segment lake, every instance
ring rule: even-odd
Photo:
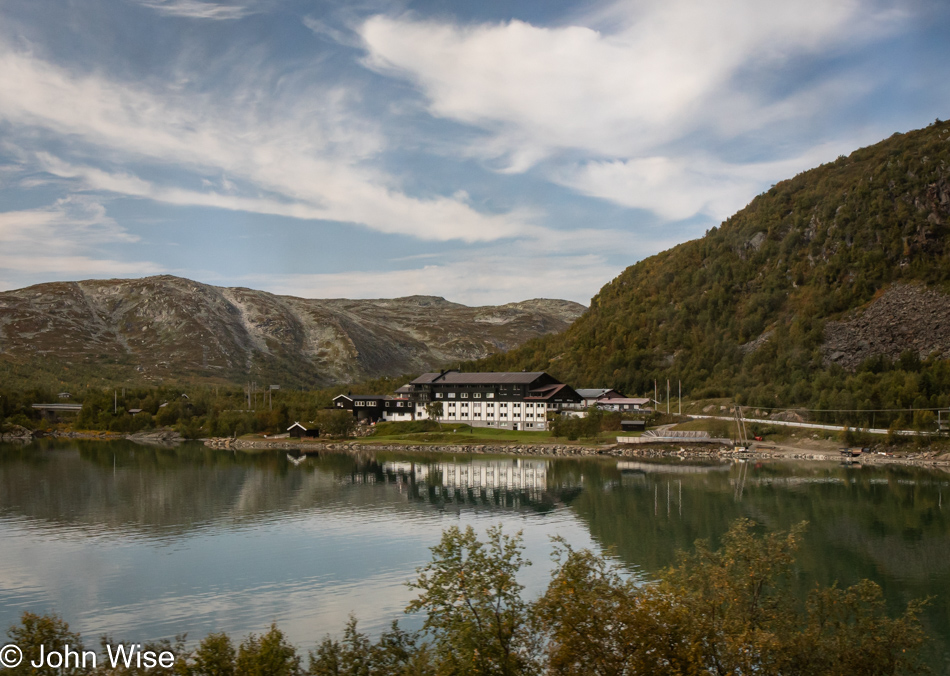
[[[187,632],[192,642],[213,631],[226,631],[234,638],[266,630],[273,620],[303,649],[311,647],[327,633],[338,635],[351,612],[366,632],[376,634],[397,618],[407,627],[419,627],[421,620],[401,613],[413,595],[406,585],[447,526],[472,524],[478,531],[501,522],[507,532],[523,531],[527,556],[534,564],[522,575],[529,595],[543,590],[550,572],[551,536],[605,553],[632,572],[649,579],[699,537],[716,541],[736,517],[749,517],[771,530],[809,521],[798,562],[795,588],[802,594],[815,583],[849,585],[867,577],[879,583],[895,613],[913,598],[933,597],[923,619],[933,643],[929,659],[939,673],[950,673],[950,520],[942,505],[944,490],[950,498],[950,474],[934,468],[845,466],[834,463],[759,463],[637,462],[620,459],[550,459],[480,455],[368,453],[357,455],[323,453],[300,460],[284,452],[248,453],[211,450],[193,442],[169,450],[124,442],[40,441],[27,445],[0,445],[0,628],[16,623],[22,610],[59,613],[93,645],[100,634],[140,642]]]

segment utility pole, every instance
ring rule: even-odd
[[[681,417],[682,415],[681,384],[681,380],[678,380],[678,413]]]
[[[670,410],[670,382],[668,378],[667,383],[667,412],[669,416]]]
[[[114,413],[118,414],[117,413],[117,390],[114,390]]]

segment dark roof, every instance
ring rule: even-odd
[[[610,393],[615,393],[616,397],[623,397],[623,395],[613,388],[578,388],[574,390],[582,397],[586,399],[595,399],[606,395]]]
[[[396,393],[409,393],[413,390],[412,389],[410,384],[406,384],[393,391]]]
[[[555,383],[531,390],[530,394],[533,396],[538,395],[542,395],[552,390],[558,390],[564,387],[566,385],[559,383]]]
[[[303,430],[307,432],[307,428],[302,425],[298,422],[296,422],[287,428],[288,431],[296,427],[298,427]]]
[[[455,371],[451,371],[443,373],[426,373],[413,380],[411,384],[430,384],[434,383],[445,384],[475,384],[479,385],[502,384],[530,384],[546,373],[542,372],[484,372],[462,373]]]
[[[530,391],[530,396],[525,397],[526,400],[546,400],[565,390],[566,387],[569,391],[571,388],[566,384],[557,384],[553,385],[550,385]]]

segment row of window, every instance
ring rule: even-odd
[[[525,413],[523,417],[533,419],[536,415],[532,413]],[[459,417],[463,417],[467,416],[467,413],[463,411],[459,415]],[[446,417],[451,417],[457,415],[453,412],[450,412]],[[506,414],[504,412],[499,412],[498,416],[503,418]],[[494,415],[491,411],[485,414],[489,416]],[[540,418],[544,418],[543,414],[538,414],[537,417]],[[480,415],[478,412],[474,415]]]
[[[453,392],[444,393],[442,392],[436,392],[434,397],[438,399],[445,398],[450,398],[448,399],[456,398],[457,393]],[[476,392],[471,394],[471,398],[476,399],[482,398],[483,394],[484,393]],[[495,398],[495,393],[489,392],[484,394],[485,399],[491,399]],[[463,392],[458,394],[458,398],[469,398],[469,393]]]
[[[534,404],[527,401],[524,405],[526,409],[537,407],[538,408],[543,408],[544,404],[540,403]],[[475,409],[481,409],[481,403],[475,403],[471,405]],[[520,409],[521,403],[513,403],[511,408]],[[504,409],[508,406],[506,402],[499,403],[499,408]],[[457,405],[454,403],[449,403],[447,408],[452,409]],[[491,403],[487,403],[485,408],[493,408],[495,404]],[[467,408],[469,404],[467,403],[463,403],[459,405],[463,408]]]

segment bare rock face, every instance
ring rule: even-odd
[[[514,348],[532,338],[564,330],[587,309],[571,301],[540,299],[494,307],[468,307],[436,297],[420,296],[381,300],[309,299],[275,295],[250,289],[214,287],[169,275],[132,280],[101,280],[42,284],[0,294],[0,357],[16,360],[44,360],[58,364],[103,365],[146,381],[187,377],[239,381],[259,375],[289,385],[317,386],[430,370],[455,361],[465,361]]]
[[[795,411],[789,410],[787,411],[782,411],[774,413],[768,416],[770,420],[789,422],[805,422],[802,413]]]
[[[20,440],[25,441],[32,439],[33,434],[30,430],[18,425],[13,424],[0,427],[0,441],[16,441]]]
[[[825,329],[825,343],[823,347],[826,364],[836,363],[849,370],[853,370],[862,362],[871,357],[882,355],[892,360],[898,359],[903,352],[912,351],[922,359],[935,354],[950,358],[950,296],[934,289],[909,284],[894,284],[864,308],[843,321],[827,322]]]

